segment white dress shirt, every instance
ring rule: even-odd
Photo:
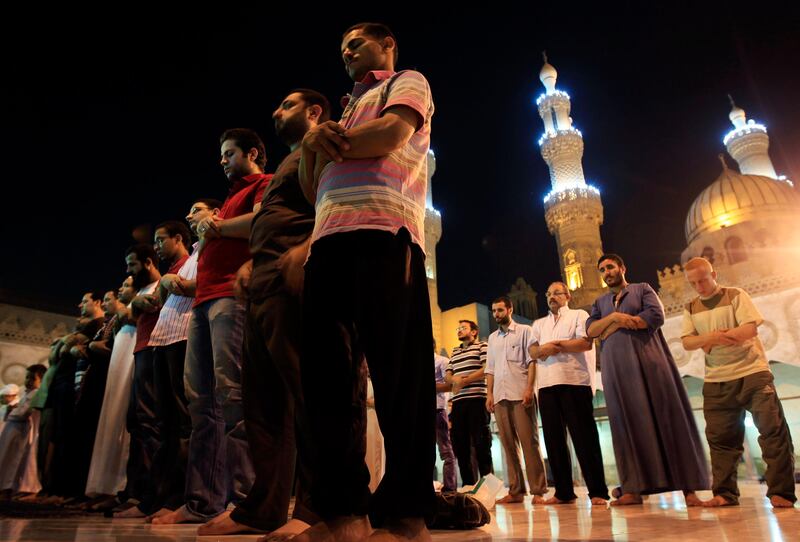
[[[560,353],[549,357],[544,360],[536,360],[536,390],[547,387],[558,385],[581,385],[590,386],[594,393],[595,383],[595,356],[594,343],[589,351],[577,353]],[[537,342],[540,346],[556,340],[568,340],[586,337],[585,325],[589,316],[586,311],[578,309],[571,309],[566,305],[558,310],[558,318],[551,312],[546,316],[535,321],[532,325],[528,347]]]

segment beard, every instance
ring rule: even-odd
[[[143,267],[140,271],[133,276],[133,286],[136,291],[141,290],[145,286],[147,286],[150,282],[150,273]]]
[[[276,124],[275,128],[277,137],[278,136],[288,147],[302,140],[303,137],[309,128],[308,122],[306,120],[303,116],[298,115],[284,120],[280,125]]]

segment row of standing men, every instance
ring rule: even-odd
[[[492,471],[488,412],[494,412],[508,468],[509,493],[500,503],[522,502],[526,490],[519,458],[521,446],[533,503],[561,504],[574,502],[571,458],[566,438],[569,433],[593,505],[608,501],[601,450],[593,413],[595,362],[594,339],[600,339],[603,355],[602,380],[620,484],[612,505],[641,504],[643,495],[676,490],[683,491],[687,505],[714,507],[738,504],[737,468],[742,459],[745,412],[750,411],[758,430],[766,467],[767,496],[774,507],[790,507],[795,501],[794,451],[791,437],[757,329],[764,320],[745,290],[718,285],[712,264],[703,258],[693,258],[685,264],[686,278],[699,295],[685,306],[681,339],[686,350],[704,349],[706,368],[703,408],[712,467],[712,498],[703,502],[694,492],[710,488],[702,445],[683,383],[660,328],[664,321],[664,308],[649,284],[628,284],[622,257],[605,253],[598,262],[599,271],[611,291],[594,302],[591,313],[569,307],[570,291],[563,282],[553,282],[546,291],[549,313],[529,327],[512,321],[512,303],[505,295],[495,300],[491,309],[499,327],[486,342],[477,341],[478,329],[473,321],[461,321],[457,332],[461,345],[454,349],[451,360],[436,356],[438,391],[453,391],[451,416],[453,445],[463,481],[470,484]],[[546,483],[538,439],[537,402],[555,488],[554,496],[545,500]],[[439,421],[437,436],[444,459],[448,455],[446,425]],[[452,485],[456,475],[445,466],[445,487]],[[439,399],[439,419],[446,417],[443,400]]]

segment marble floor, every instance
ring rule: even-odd
[[[737,542],[760,541],[800,541],[800,504],[793,509],[772,509],[764,496],[766,486],[754,484],[742,484],[741,506],[717,509],[686,508],[680,493],[651,496],[644,505],[618,508],[591,508],[581,488],[577,492],[581,498],[576,505],[546,506],[525,504],[499,505],[493,510],[491,524],[472,531],[433,531],[433,541],[605,540],[628,540],[702,542],[733,541]],[[0,518],[0,541],[74,541],[78,542],[113,541],[136,542],[212,540],[218,537],[196,537],[196,526],[153,527],[138,520],[112,520],[94,516],[71,516],[73,517],[24,519]],[[219,539],[227,541],[255,541],[259,536],[232,536]],[[700,492],[702,498],[710,496],[707,492]]]

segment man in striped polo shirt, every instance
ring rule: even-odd
[[[475,322],[468,320],[460,320],[457,332],[461,345],[454,348],[447,369],[447,380],[452,386],[452,408],[450,416],[453,448],[457,459],[463,485],[474,485],[480,477],[493,472],[491,449],[490,415],[485,406],[487,393],[485,371],[487,352],[487,342],[478,340],[479,328]],[[477,466],[473,463],[473,447]]]
[[[796,500],[794,477],[794,454],[791,436],[776,389],[764,348],[758,336],[758,327],[764,319],[746,292],[738,288],[720,286],[716,281],[716,273],[708,260],[696,256],[683,266],[687,280],[699,296],[686,305],[683,315],[682,344],[686,350],[704,349],[705,357],[705,380],[703,391],[706,434],[711,454],[713,498],[702,504],[708,507],[738,505],[737,469],[742,457],[745,428],[745,411],[749,411],[760,434],[759,442],[766,465],[767,495],[774,508],[791,508]]]
[[[372,526],[384,526],[408,538],[429,536],[422,518],[432,510],[434,496],[431,475],[434,465],[435,421],[435,388],[431,373],[432,328],[424,262],[424,226],[427,166],[433,104],[426,77],[415,71],[394,72],[398,41],[385,25],[364,22],[345,31],[340,49],[347,71],[355,85],[340,122],[327,122],[311,129],[304,138],[299,175],[307,198],[316,205],[316,218],[306,270],[303,320],[313,322],[314,336],[302,358],[302,377],[316,456],[313,460],[312,500],[324,521],[297,538],[313,540],[328,528],[340,539],[358,539],[368,535]],[[365,394],[359,369],[365,357],[374,386],[376,411],[385,439],[387,471],[374,495],[369,492],[369,473],[365,463]]]

